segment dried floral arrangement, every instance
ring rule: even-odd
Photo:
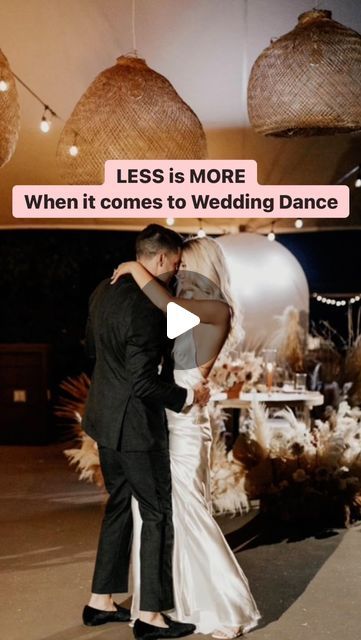
[[[279,363],[293,371],[303,371],[304,364],[305,338],[305,333],[300,324],[300,313],[298,309],[293,306],[287,306],[281,315],[276,317],[279,326],[272,337],[271,343],[273,348],[277,349],[277,355]]]
[[[211,500],[215,514],[228,513],[236,514],[249,509],[248,499],[245,490],[245,471],[242,464],[233,458],[232,452],[227,454],[226,447],[223,435],[224,429],[225,415],[217,405],[210,404],[209,409],[213,438],[211,453]],[[60,385],[63,393],[60,397],[55,413],[61,421],[66,420],[73,430],[73,434],[80,446],[75,448],[68,449],[64,451],[70,465],[75,466],[81,480],[94,483],[103,488],[104,484],[99,461],[99,457],[96,442],[82,430],[81,423],[90,382],[89,378],[84,374],[76,378],[69,378]]]
[[[234,449],[234,456],[243,464],[247,474],[245,487],[248,497],[260,497],[263,512],[274,519],[296,523],[327,522],[331,524],[348,526],[352,522],[361,518],[361,409],[351,408],[346,402],[342,402],[337,412],[332,412],[326,421],[317,420],[313,429],[309,430],[306,425],[296,419],[291,410],[285,409],[279,412],[280,425],[269,422],[267,410],[260,404],[253,404],[249,430],[239,436]]]
[[[64,453],[69,460],[69,464],[76,467],[76,470],[79,474],[79,479],[89,482],[93,482],[100,487],[104,487],[104,483],[100,467],[98,451],[96,442],[91,438],[82,430],[81,423],[90,384],[90,380],[86,374],[81,374],[80,376],[67,379],[60,384],[60,388],[62,392],[59,397],[57,406],[55,408],[55,413],[62,428],[64,428],[64,421],[67,435],[69,439],[74,439],[78,442],[80,446],[75,448],[65,450]]]
[[[240,356],[231,360],[231,362],[223,362],[213,367],[210,377],[210,381],[216,389],[227,390],[241,383],[244,391],[249,390],[253,388],[260,378],[263,371],[263,358],[256,356],[254,352],[243,352]]]
[[[228,513],[234,514],[241,513],[249,510],[249,503],[245,488],[246,475],[244,465],[234,458],[232,450],[227,453],[224,435],[224,428],[226,415],[217,404],[210,404],[209,410],[213,439],[211,450],[211,490],[212,506],[215,514]]]
[[[296,419],[292,411],[285,409],[278,414],[279,422],[270,421],[267,410],[259,403],[253,403],[248,430],[241,433],[235,444],[233,451],[227,454],[224,440],[225,416],[216,404],[210,407],[213,441],[211,456],[211,490],[213,507],[216,513],[228,512],[236,513],[248,508],[248,498],[260,498],[263,511],[270,516],[287,521],[305,522],[320,519],[344,525],[361,518],[361,408],[355,407],[351,408],[347,402],[341,402],[337,412],[331,410],[325,420],[316,420],[312,430]],[[89,386],[89,379],[83,375],[78,378],[65,381],[62,386],[63,395],[59,402],[56,413],[61,420],[70,422],[81,447],[66,450],[65,454],[80,475],[80,479],[103,485],[96,443],[81,430],[81,419]],[[234,365],[220,364],[212,375],[215,386],[223,388],[239,379],[245,384],[256,384],[262,370],[262,360],[253,354],[243,354],[235,366],[239,367],[235,374],[231,371]]]

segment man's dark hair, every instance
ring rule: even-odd
[[[151,257],[162,251],[166,252],[177,253],[183,244],[183,239],[179,234],[172,230],[157,224],[150,224],[137,236],[136,243],[136,254],[137,258],[144,256]]]

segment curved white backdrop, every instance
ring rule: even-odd
[[[303,269],[291,252],[276,241],[271,242],[265,236],[251,233],[243,233],[235,235],[226,235],[217,239],[224,251],[231,276],[231,284],[234,295],[243,313],[243,326],[245,330],[244,350],[257,350],[271,345],[274,332],[278,326],[275,316],[281,315],[287,306],[292,305],[300,311],[301,324],[307,331],[309,311],[309,288]]]

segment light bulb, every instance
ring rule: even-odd
[[[171,217],[168,217],[166,220],[167,225],[169,226],[173,226],[175,222],[175,219]]]
[[[204,229],[200,228],[197,233],[197,237],[200,238],[202,238],[206,237],[206,231],[205,233]]]
[[[267,236],[268,240],[270,241],[274,241],[276,237],[274,232],[272,231],[270,231]]]
[[[295,226],[297,229],[301,229],[303,227],[303,223],[304,224],[302,219],[299,218],[295,220]]]
[[[69,148],[69,153],[72,157],[76,157],[77,156],[79,152],[79,148],[74,144]]]
[[[45,116],[43,116],[40,123],[40,130],[44,133],[48,133],[50,129],[51,125],[50,120],[49,122]]]
[[[355,182],[355,186],[356,188],[360,188],[361,186],[361,177],[357,177],[356,181]]]
[[[8,82],[7,82],[4,80],[0,80],[0,91],[2,92],[6,92],[8,90],[9,86]]]

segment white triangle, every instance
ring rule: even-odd
[[[196,315],[190,312],[174,302],[167,303],[167,338],[173,339],[186,332],[196,326],[200,323],[200,318]]]

